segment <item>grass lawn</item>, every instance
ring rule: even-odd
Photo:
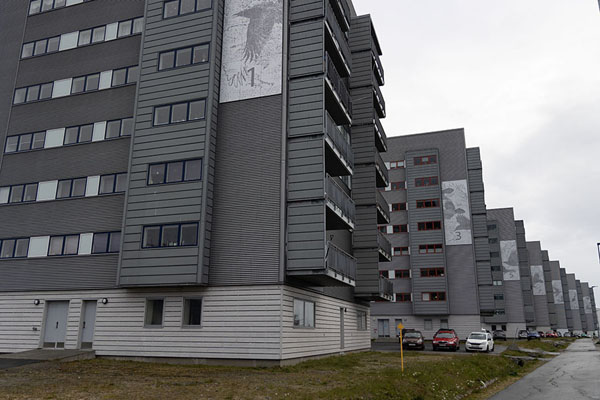
[[[539,349],[545,351],[553,352],[557,352],[565,349],[577,339],[573,338],[570,338],[544,338],[533,340],[521,340],[517,341],[518,346],[522,348],[531,349]]]
[[[246,368],[172,365],[100,359],[67,363],[48,363],[0,371],[0,399],[180,399],[431,399],[455,399],[472,392],[471,398],[486,398],[480,390],[484,383],[497,378],[497,382],[484,392],[503,386],[535,368],[539,362],[530,362],[521,368],[505,357],[480,354],[465,356],[409,353],[405,355],[405,372],[401,373],[399,353],[364,352],[305,362],[295,366],[279,368]]]

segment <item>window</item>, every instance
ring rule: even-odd
[[[490,257],[500,257],[500,253],[498,252],[490,252]]]
[[[198,223],[184,223],[182,224],[176,224],[152,226],[148,226],[144,227],[143,242],[141,247],[145,248],[178,247],[183,246],[197,246],[198,230]]]
[[[315,303],[310,301],[299,299],[294,299],[294,327],[311,328],[315,328]]]
[[[435,155],[428,155],[430,156],[425,156],[415,157],[414,160],[414,166],[421,165],[436,164],[437,162],[437,156]]]
[[[79,178],[63,180],[59,181],[57,186],[56,199],[70,198],[77,197],[84,197],[86,189],[87,183],[87,178],[83,177],[84,178]]]
[[[411,294],[409,293],[397,293],[395,294],[396,300],[394,301],[399,302],[411,302]]]
[[[498,309],[494,310],[494,315],[505,315],[505,310],[503,309]],[[505,330],[505,328],[502,329]],[[504,328],[504,325],[503,326]]]
[[[429,244],[425,245],[419,245],[419,254],[444,253],[443,252],[443,248],[442,244]]]
[[[380,225],[382,226],[378,226],[378,229],[380,233],[385,233],[383,234],[387,233],[387,225]]]
[[[146,302],[145,326],[151,326],[158,327],[162,326],[163,322],[164,299],[147,299]]]
[[[444,268],[438,267],[434,268],[421,268],[420,271],[420,276],[423,277],[444,277],[445,275]]]
[[[25,43],[22,47],[21,58],[23,59],[31,57],[55,52],[59,51],[60,36],[59,36],[39,40],[38,41]]]
[[[48,256],[78,255],[80,235],[69,235],[67,236],[52,236],[50,239],[48,251]]]
[[[395,169],[404,168],[404,161],[391,161],[393,162],[389,162],[389,169]]]
[[[504,300],[504,295],[502,294],[494,294],[494,300]]]
[[[399,247],[394,247],[393,250],[393,256],[399,256],[408,255],[410,254],[409,249],[410,248],[406,246],[403,246]]]
[[[365,331],[368,329],[367,324],[367,313],[363,311],[357,311],[357,330],[361,331]]]
[[[446,299],[446,293],[444,292],[423,292],[422,295],[422,301],[428,302],[429,301],[445,301]]]
[[[205,119],[205,100],[197,100],[188,102],[155,107],[154,112],[154,126],[170,124],[202,119]]]
[[[448,319],[440,319],[440,329],[447,329],[449,328],[449,324]]]
[[[121,173],[117,174],[101,175],[100,180],[99,194],[105,194],[120,193],[125,192],[126,188],[127,180],[127,173]]]
[[[419,231],[440,230],[441,228],[441,221],[429,221],[425,222],[419,222],[418,225],[418,229]]]
[[[20,238],[16,239],[6,239],[0,240],[0,259],[15,258],[26,258],[28,253],[29,243],[29,238]]]
[[[491,267],[491,271],[498,272],[502,271],[502,267],[499,265],[492,265]]]
[[[392,232],[395,234],[400,233],[404,233],[408,232],[408,225],[404,224],[400,225],[393,225],[392,228]]]
[[[115,87],[133,83],[137,82],[139,78],[139,70],[138,66],[132,66],[130,67],[113,70],[112,76],[111,87]]]
[[[498,243],[498,239],[496,238],[489,238],[488,240],[489,244],[494,244]]]
[[[195,159],[193,160],[177,161],[168,163],[152,164],[149,166],[148,179],[148,185],[152,185],[168,183],[176,183],[188,181],[194,181],[201,180],[202,176],[202,159]]]
[[[202,299],[198,298],[184,298],[183,321],[183,326],[201,326],[202,308]]]
[[[29,15],[33,15],[42,12],[50,11],[54,9],[61,8],[69,5],[80,4],[76,3],[67,4],[67,0],[31,0],[29,7]],[[92,0],[81,0],[80,2],[94,1]]]
[[[416,178],[415,181],[415,186],[418,187],[431,186],[438,185],[438,177],[426,177],[422,178]]]
[[[399,181],[395,182],[391,182],[390,186],[392,191],[405,189],[405,181]]]
[[[493,286],[501,286],[503,285],[503,281],[501,280],[494,280],[493,282]]]
[[[133,132],[133,118],[127,118],[120,120],[115,120],[107,121],[105,136],[105,139],[109,139],[121,137],[126,136],[130,136]]]
[[[410,270],[406,269],[402,270],[395,270],[395,275],[396,279],[407,279],[411,277],[410,274]]]
[[[31,183],[33,184],[16,185],[4,187],[0,188],[0,194],[3,194],[0,197],[0,204],[12,203],[31,202],[36,201],[38,188],[38,183]]]
[[[380,276],[383,277],[388,278],[389,280],[390,275],[388,270],[380,270],[379,273]]]
[[[120,251],[120,246],[121,232],[106,232],[104,233],[94,233],[93,237],[92,250],[92,254],[116,253]]]
[[[159,58],[158,70],[163,70],[186,66],[194,64],[205,63],[209,61],[209,45],[207,44],[172,50],[160,53]]]
[[[424,330],[429,331],[433,330],[432,319],[424,319]]]
[[[390,206],[392,206],[392,211],[396,212],[397,211],[403,211],[407,210],[407,203],[405,202],[403,203],[394,203]]]
[[[32,102],[42,100],[48,99],[52,97],[53,82],[49,83],[34,85],[28,87],[16,89],[13,101],[14,105]]]
[[[497,229],[497,225],[495,224],[488,224],[487,227],[488,231],[491,230],[495,230]]]
[[[169,0],[164,2],[163,9],[163,18],[169,18],[177,16],[204,10],[212,7],[212,0]]]
[[[425,200],[417,200],[416,203],[416,207],[417,209],[426,208],[432,208],[439,207],[440,205],[440,200],[438,199],[427,199]]]

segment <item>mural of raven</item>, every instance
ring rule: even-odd
[[[238,17],[242,17],[248,19],[246,39],[243,59],[244,63],[257,61],[265,45],[271,34],[276,23],[280,23],[280,12],[281,6],[275,2],[270,1],[265,3],[256,4],[249,8],[235,14],[234,15]]]

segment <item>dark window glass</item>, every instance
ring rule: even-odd
[[[133,118],[122,119],[121,129],[121,133],[120,131],[121,136],[128,136],[132,135],[133,131]]]
[[[8,136],[7,139],[5,150],[6,153],[16,152],[17,150],[19,140],[19,136]]]
[[[16,90],[15,89],[15,94],[13,104],[20,104],[25,102],[27,88],[21,88]]]
[[[27,96],[26,101],[28,102],[35,101],[39,99],[39,96],[40,86],[38,85],[34,86],[32,86],[28,88],[27,92]]]
[[[100,74],[92,74],[94,75],[89,75],[86,80],[86,85],[85,90],[87,91],[98,90],[99,86]]]
[[[176,104],[172,106],[171,115],[171,123],[183,122],[187,120],[188,107],[188,103],[183,103],[181,104]]]
[[[211,8],[211,0],[196,0],[196,10],[201,10]]]
[[[93,29],[92,38],[92,43],[96,43],[101,42],[105,40],[105,33],[106,29],[105,26],[101,26],[103,27],[98,27]]]
[[[118,252],[120,251],[120,247],[121,233],[119,232],[112,232],[110,235],[108,251],[110,253]]]
[[[40,100],[52,98],[53,83],[47,83],[41,85],[39,98]]]
[[[66,198],[70,197],[71,193],[71,189],[72,181],[70,180],[63,180],[58,182],[58,185],[56,198]]]
[[[29,15],[36,14],[40,12],[41,6],[41,0],[34,0],[30,3],[29,14]]]
[[[143,248],[159,247],[160,243],[160,226],[150,226],[144,228],[143,243]]]
[[[22,185],[18,185],[16,186],[12,186],[11,188],[9,202],[12,203],[17,203],[22,201],[24,190],[24,186]]]
[[[205,119],[205,101],[203,100],[199,100],[201,101],[196,101],[190,102],[189,113],[189,120]]]
[[[77,77],[72,80],[72,85],[71,92],[72,94],[76,93],[80,93],[84,91],[85,87],[85,77]]]
[[[161,247],[171,247],[179,245],[179,225],[167,225],[162,227],[161,243]]]
[[[116,175],[103,175],[105,176],[101,176],[99,193],[101,194],[105,194],[112,193],[114,192],[115,176]]]
[[[64,250],[64,254],[67,255],[75,255],[78,253],[78,249],[80,236],[78,235],[71,235],[65,237]]]
[[[80,127],[79,130],[79,138],[78,140],[80,143],[85,142],[89,142],[92,140],[93,130],[93,124],[89,124],[91,125],[85,125]]]
[[[196,246],[197,244],[198,224],[181,224],[180,246]]]
[[[49,256],[63,255],[63,252],[64,236],[56,236],[50,238],[50,243],[48,253]]]
[[[22,51],[21,58],[25,58],[30,57],[33,55],[34,47],[35,44],[32,42],[31,43],[27,43],[23,45]]]
[[[128,68],[127,84],[128,83],[134,83],[138,81],[139,79],[139,67],[135,66],[136,67],[132,67]]]
[[[110,86],[115,86],[124,85],[126,82],[127,70],[128,69],[124,68],[122,69],[114,70],[113,72],[112,81],[112,85]]]
[[[136,18],[133,23],[133,34],[137,34],[142,33],[144,24],[144,20],[143,17],[139,17],[141,18]]]
[[[164,183],[165,179],[165,164],[158,164],[154,165],[150,165],[149,170],[149,179],[148,183],[149,185],[160,184]]]
[[[24,239],[20,239],[16,240],[16,244],[15,248],[14,257],[27,257],[28,252],[29,240],[28,238]]]
[[[2,243],[2,247],[0,253],[0,258],[12,258],[14,253],[15,241],[16,240],[3,240]]]
[[[118,38],[126,36],[131,35],[132,29],[132,20],[129,20],[125,21],[119,22],[118,29]]]
[[[124,192],[126,191],[127,181],[127,173],[123,173],[121,174],[117,174],[116,176],[115,193],[119,193]]]
[[[87,30],[83,30],[79,32],[78,45],[79,46],[90,44],[92,35],[92,33],[91,29]]]
[[[195,0],[181,0],[180,10],[180,14],[184,14],[194,12],[195,10]]]
[[[184,317],[185,325],[192,326],[197,326],[201,325],[201,319],[202,299],[186,299],[184,309]]]
[[[72,184],[71,197],[81,197],[85,196],[86,186],[87,182],[87,178],[80,178],[78,179],[74,179]]]
[[[78,142],[78,138],[79,128],[77,127],[70,127],[65,130],[64,143],[65,145],[77,143]]]
[[[155,109],[154,118],[154,125],[161,125],[168,124],[169,122],[170,110],[170,106],[164,106],[160,107],[156,107]]]
[[[20,135],[18,150],[23,151],[30,150],[31,146],[32,138],[32,134],[23,134],[25,135]]]
[[[175,56],[175,52],[173,51],[168,51],[170,52],[165,52],[160,54],[159,61],[159,70],[167,69],[175,67],[174,66]]]
[[[47,49],[47,53],[55,52],[59,50],[60,37],[54,37],[49,39],[48,38]]]
[[[53,7],[53,1],[55,0],[43,0],[42,5],[41,11],[47,11],[52,9]]]
[[[29,184],[25,186],[23,200],[24,202],[28,202],[35,201],[37,196],[38,185],[37,183],[35,184]]]
[[[173,162],[167,164],[167,168],[166,181],[167,183],[180,182],[182,181],[183,169],[183,162]]]
[[[163,17],[166,18],[177,16],[179,11],[178,12],[179,6],[179,0],[174,0],[176,1],[166,1],[164,4]]]
[[[40,149],[44,147],[45,141],[45,132],[38,132],[34,134],[33,135],[32,149]]]
[[[186,181],[197,180],[201,180],[202,168],[202,160],[191,160],[185,162],[185,173],[184,180]]]
[[[187,48],[183,49],[177,50],[176,55],[176,61],[175,66],[178,67],[187,65],[191,64],[192,50],[192,48]]]
[[[162,326],[163,314],[164,300],[159,299],[157,300],[148,300],[147,303],[145,321],[145,325],[154,326]]]
[[[117,121],[109,121],[106,126],[106,134],[105,138],[107,139],[112,138],[116,138],[120,136],[121,125],[121,121],[119,120],[115,120]]]
[[[106,253],[107,251],[108,241],[109,237],[109,233],[95,233],[93,237],[92,254]]]
[[[34,55],[38,55],[43,54],[46,52],[47,41],[45,38],[44,40],[40,40],[35,42],[34,53]]]
[[[193,57],[193,62],[194,64],[199,63],[203,63],[208,62],[209,50],[209,46],[207,45],[203,45],[201,46],[197,46],[194,48]]]

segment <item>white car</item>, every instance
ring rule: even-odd
[[[483,351],[487,352],[494,351],[494,343],[492,335],[488,332],[484,331],[474,332],[470,333],[467,339],[465,344],[465,348],[467,352],[472,351]]]

